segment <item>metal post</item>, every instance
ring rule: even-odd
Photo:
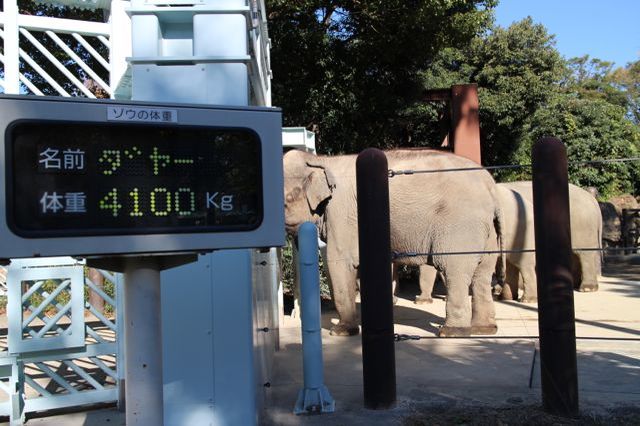
[[[294,412],[297,414],[331,412],[335,411],[335,402],[323,382],[323,367],[321,323],[320,289],[318,251],[318,239],[316,226],[312,223],[308,222],[301,225],[298,234],[299,256],[298,270],[300,274],[301,312],[303,357],[304,387],[299,393]]]
[[[127,260],[125,267],[124,301],[125,309],[125,357],[126,371],[125,375],[126,411],[126,425],[163,425],[163,376],[162,353],[161,317],[160,267],[156,258],[151,257],[135,257]]]
[[[8,0],[3,2],[4,8],[4,23],[3,27],[4,33],[3,37],[4,41],[4,56],[3,60],[4,64],[4,93],[13,95],[20,94],[19,67],[19,37],[18,14],[18,7],[17,0]]]
[[[95,308],[98,312],[104,314],[105,299],[98,293],[90,289],[89,290],[89,304]],[[88,278],[98,289],[103,290],[104,288],[104,279],[103,275],[99,271],[94,268],[89,268],[87,274]]]
[[[462,85],[454,85],[451,89],[451,139],[455,154],[459,155],[481,164],[480,136],[479,117],[479,102],[477,84],[464,84]]]
[[[560,140],[551,137],[539,140],[534,146],[532,156],[534,216],[538,296],[542,397],[544,408],[549,413],[567,416],[577,416],[579,411],[578,406],[578,387],[574,301],[573,297],[572,254],[570,223],[568,179],[566,149]]]
[[[386,155],[380,150],[369,148],[360,153],[356,163],[360,273],[364,401],[366,409],[385,409],[393,407],[396,401],[396,387],[394,335],[390,237],[388,170]]]

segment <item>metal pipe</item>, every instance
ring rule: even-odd
[[[359,265],[361,302],[362,344],[364,403],[367,409],[387,409],[393,407],[396,402],[395,346],[394,337],[393,306],[390,240],[389,196],[387,160],[384,153],[377,149],[369,148],[359,154],[356,164],[358,210]]]
[[[564,416],[577,416],[579,412],[574,300],[573,293],[572,259],[567,160],[566,149],[559,139],[549,137],[540,139],[534,146],[532,154],[534,217],[538,297],[538,322],[539,326],[542,398],[545,411]]]
[[[163,382],[161,316],[160,270],[157,260],[153,257],[134,257],[127,260],[125,268],[124,298],[125,320],[126,410],[126,425],[153,425],[161,426],[163,422]]]
[[[335,403],[323,381],[323,360],[322,351],[320,289],[318,253],[318,239],[316,226],[309,221],[300,226],[298,233],[299,254],[298,259],[298,269],[300,276],[301,313],[303,358],[304,387],[299,393],[294,412],[298,414],[331,412],[335,411]]]

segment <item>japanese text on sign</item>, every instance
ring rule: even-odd
[[[111,233],[186,232],[204,232],[245,229],[254,229],[262,221],[261,163],[260,144],[254,133],[242,130],[138,125],[134,124],[70,126],[34,123],[22,123],[14,129],[14,144],[21,147],[13,150],[14,162],[25,166],[15,170],[12,184],[13,197],[12,219],[14,227],[27,233],[52,232],[73,234],[82,230],[83,235],[99,235]]]
[[[174,123],[178,121],[177,110],[171,109],[147,108],[127,106],[112,106],[107,109],[107,120],[112,121],[150,122],[155,123]]]

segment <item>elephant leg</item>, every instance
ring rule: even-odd
[[[581,252],[577,253],[577,258],[578,258],[581,271],[581,280],[577,287],[578,291],[583,292],[593,292],[598,290],[598,276],[600,272],[601,264],[600,252]]]
[[[393,305],[397,304],[397,303],[398,297],[397,299],[396,292],[397,288],[399,279],[398,276],[398,265],[397,265],[393,263],[391,264],[392,272],[392,289]]]
[[[332,292],[332,296],[339,318],[339,322],[331,328],[330,334],[338,336],[351,336],[359,334],[358,317],[356,307],[356,287],[357,271],[355,267],[346,261],[331,262],[329,268]]]
[[[419,282],[421,294],[416,295],[414,303],[417,304],[429,304],[433,303],[432,295],[433,289],[437,276],[437,272],[436,268],[430,265],[425,264],[419,266]]]
[[[463,272],[457,267],[448,265],[443,273],[447,290],[446,311],[446,317],[444,325],[440,329],[438,335],[442,337],[471,336],[471,308],[469,300],[469,288],[471,280],[471,276]]]
[[[518,284],[519,276],[520,272],[518,268],[509,262],[507,262],[505,282],[500,295],[500,300],[516,300],[518,296]]]
[[[471,285],[472,299],[471,334],[480,334],[485,335],[497,333],[497,326],[495,318],[495,308],[492,295],[492,276],[495,269],[495,256],[485,256],[476,269]]]
[[[536,303],[538,299],[537,298],[537,279],[534,266],[529,266],[531,267],[526,267],[521,270],[523,285],[523,296],[519,300],[520,302],[525,303]]]

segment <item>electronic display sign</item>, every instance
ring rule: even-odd
[[[0,257],[14,257],[185,252],[223,248],[265,247],[282,245],[284,237],[280,111],[268,108],[224,108],[41,98],[0,96],[0,123],[3,127],[4,205],[1,213]]]
[[[8,166],[14,169],[8,173],[7,198],[7,216],[9,227],[18,235],[26,237],[201,232],[218,232],[255,229],[262,222],[262,195],[260,141],[254,132],[244,129],[145,126],[141,125],[108,125],[100,123],[55,123],[22,121],[11,126],[6,133]]]

